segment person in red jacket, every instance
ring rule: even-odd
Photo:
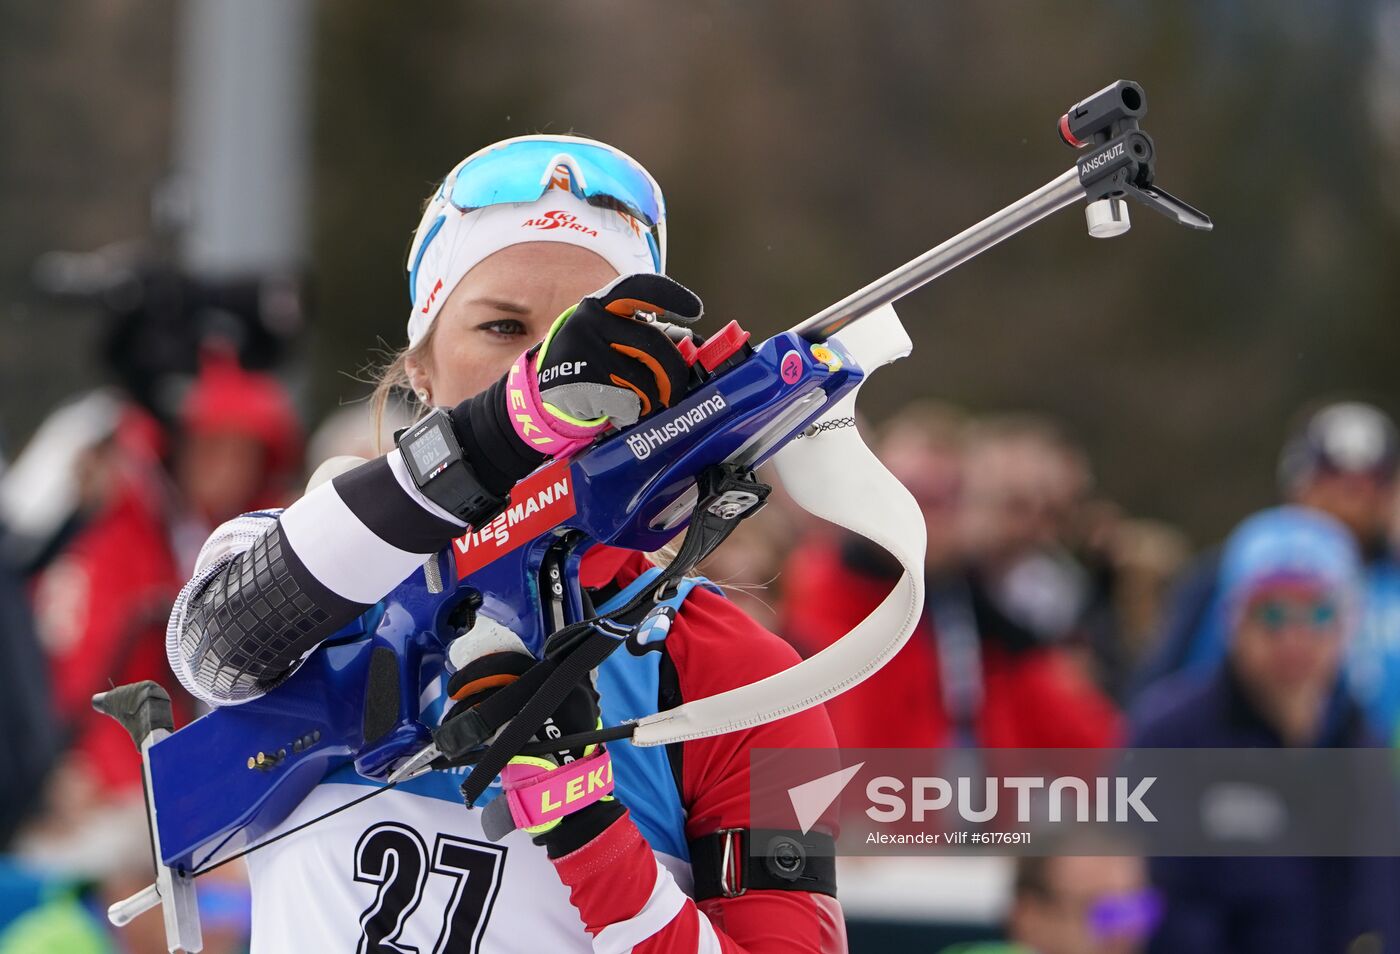
[[[173,433],[166,434],[152,417],[132,402],[124,405],[114,441],[94,452],[102,456],[104,481],[91,515],[35,581],[35,617],[48,656],[55,712],[72,751],[69,768],[87,773],[101,790],[113,795],[128,793],[140,784],[139,766],[129,758],[130,740],[119,724],[92,711],[90,697],[114,684],[161,678],[168,670],[164,649],[165,624],[174,599],[210,526],[244,510],[284,502],[288,479],[299,469],[300,430],[288,394],[274,378],[238,368],[231,357],[209,354],[184,403]]]
[[[1104,747],[1119,742],[1121,716],[1065,651],[1004,608],[983,570],[967,566],[964,543],[966,495],[965,425],[948,409],[924,405],[909,408],[886,424],[878,448],[881,458],[921,504],[927,529],[927,607],[914,634],[888,665],[828,704],[839,742],[847,747]],[[857,538],[831,533],[814,534],[794,552],[783,575],[783,618],[780,629],[804,656],[820,651],[870,613],[888,591],[899,569],[884,552]],[[998,477],[983,467],[983,497],[996,495],[990,482]],[[1017,524],[1018,534],[1039,533],[1028,517]],[[1046,479],[1047,498],[1056,481]],[[1008,457],[997,447],[996,459]]]

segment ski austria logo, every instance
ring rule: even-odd
[[[521,228],[533,228],[541,230],[566,229],[572,230],[593,238],[598,238],[597,230],[586,226],[579,223],[575,215],[559,210],[552,210],[539,217],[525,220],[522,224]]]
[[[648,458],[653,450],[664,446],[678,436],[686,433],[727,406],[723,396],[717,394],[693,408],[664,423],[653,426],[645,430],[630,434],[626,438],[626,442],[634,457],[640,461]]]
[[[552,528],[577,512],[573,490],[571,466],[567,461],[559,461],[528,477],[512,489],[507,508],[493,520],[475,531],[456,538],[453,545],[459,580]]]
[[[796,350],[789,350],[782,358],[780,364],[780,375],[783,382],[789,385],[796,383],[800,378],[803,367],[801,357]]]

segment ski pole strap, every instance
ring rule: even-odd
[[[612,632],[595,628],[598,620],[588,620],[565,627],[550,638],[567,643],[561,649],[548,645],[546,658],[532,665],[515,681],[499,689],[481,703],[442,724],[433,733],[434,742],[445,758],[444,765],[458,765],[476,761],[484,756],[471,757],[472,752],[482,746],[506,725],[518,719],[523,714],[525,706],[540,692],[565,659],[593,637],[603,636],[606,640],[621,641],[630,631]],[[649,585],[641,595],[649,595],[655,587]],[[552,710],[541,718],[540,725],[552,714]],[[564,689],[562,698],[567,695],[570,686]]]
[[[565,735],[555,739],[533,742],[523,746],[519,754],[527,756],[549,755],[558,752],[586,748],[590,746],[629,738],[635,732],[635,723],[628,722],[620,725]]]
[[[737,897],[751,890],[804,891],[836,896],[834,837],[821,831],[776,830],[770,829],[735,829],[722,830],[690,841],[689,846],[694,883],[694,898],[697,902],[717,897]]]

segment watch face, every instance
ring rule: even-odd
[[[451,459],[451,451],[440,428],[435,426],[426,429],[412,438],[407,447],[412,463],[420,478],[425,478]]]

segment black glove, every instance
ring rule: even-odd
[[[689,381],[689,367],[674,344],[660,328],[635,316],[647,312],[664,321],[689,323],[699,319],[703,308],[697,295],[665,276],[644,273],[622,277],[561,314],[529,362],[548,422],[557,432],[582,440],[613,426],[629,426],[638,419],[669,407],[685,396]],[[496,496],[505,496],[513,485],[543,463],[548,456],[526,443],[515,431],[507,398],[507,375],[483,392],[461,403],[450,414],[465,456],[485,488]]]
[[[598,427],[606,423],[625,428],[645,416],[673,405],[685,395],[690,369],[676,347],[661,329],[634,316],[648,312],[663,321],[691,323],[699,319],[703,308],[697,296],[664,275],[638,274],[622,277],[559,316],[536,356],[537,379],[541,396],[555,416],[578,427]]]
[[[444,719],[445,723],[463,714],[521,676],[535,661],[533,657],[522,652],[502,651],[481,656],[468,662],[450,678],[447,688],[452,705]],[[625,811],[620,803],[610,797],[562,817],[547,830],[532,834],[532,841],[547,848],[550,857],[560,857],[580,847],[598,835]],[[545,741],[589,731],[600,727],[598,698],[590,682],[584,682],[574,688],[553,715],[543,725],[534,738],[538,741]],[[601,745],[592,745],[582,749],[567,749],[532,758],[543,758],[558,765],[592,754]]]

